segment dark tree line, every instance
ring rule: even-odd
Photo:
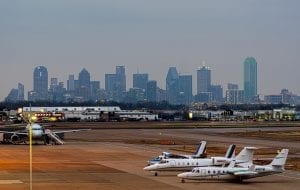
[[[158,102],[146,102],[128,103],[109,101],[101,102],[103,101],[96,102],[90,101],[84,102],[78,103],[80,102],[70,102],[68,103],[60,102],[38,101],[34,102],[24,101],[22,102],[15,102],[17,103],[9,102],[0,102],[0,110],[15,110],[21,107],[28,107],[30,106],[35,107],[39,106],[40,107],[50,107],[55,106],[59,107],[60,106],[64,107],[71,106],[75,107],[78,106],[118,106],[124,110],[142,109],[153,110],[170,110],[185,111],[189,109],[189,107],[184,105],[174,105],[170,104],[166,101]],[[255,110],[269,110],[283,108],[296,108],[297,111],[300,111],[300,105],[294,107],[284,104],[270,105],[272,104],[246,104],[232,105],[222,104],[224,105],[212,106],[207,106],[204,110],[240,110],[244,111]]]
[[[59,107],[59,106],[63,107],[72,106],[70,107],[85,106],[119,106],[121,109],[126,110],[138,109],[159,110],[187,110],[188,107],[187,107],[183,105],[172,105],[167,102],[168,101],[156,102],[149,102],[127,103],[122,103],[111,101],[101,102],[96,102],[90,101],[84,102],[78,103],[80,102],[69,102],[71,103],[57,102],[39,101],[33,102],[24,101],[22,102],[15,102],[17,103],[9,102],[0,102],[0,110],[5,110],[3,109],[11,110],[15,110],[21,107],[30,107],[28,106],[37,107]]]

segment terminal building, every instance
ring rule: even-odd
[[[128,121],[126,120],[135,121],[141,121],[139,120],[151,121],[158,120],[158,115],[146,111],[126,110],[122,110],[117,106],[98,106],[94,107],[25,107],[21,108],[18,112],[24,114],[22,115],[27,116],[31,113],[34,113],[35,118],[38,122],[61,121]]]

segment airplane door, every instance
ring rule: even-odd
[[[206,170],[204,169],[200,169],[200,175],[202,176],[206,176]]]

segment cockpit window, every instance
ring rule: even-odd
[[[165,160],[161,160],[159,163],[162,164],[167,163],[169,162]]]

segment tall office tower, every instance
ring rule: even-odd
[[[179,103],[182,104],[189,105],[191,104],[193,95],[192,94],[192,75],[180,75],[179,78]]]
[[[133,88],[136,89],[140,89],[142,91],[143,95],[143,99],[147,98],[146,97],[146,93],[148,80],[148,74],[144,73],[144,74],[135,73],[137,74],[133,74]]]
[[[149,74],[144,73],[146,74],[142,74],[136,73],[138,74],[133,74],[133,88],[139,88],[145,90],[147,89],[148,75]]]
[[[167,101],[166,94],[166,90],[159,88],[157,88],[157,99],[156,97],[157,102]]]
[[[223,89],[221,85],[211,85],[212,100],[213,102],[217,102],[218,103],[223,102]]]
[[[209,67],[203,66],[197,70],[197,94],[202,93],[206,93],[211,91],[211,71]]]
[[[105,85],[106,99],[109,100],[115,100],[116,98],[116,90],[117,92],[116,85],[116,75],[114,74],[105,74]]]
[[[156,102],[157,100],[157,81],[153,80],[149,80],[151,81],[148,81],[147,86],[147,98],[148,102]]]
[[[116,72],[117,82],[120,84],[118,84],[121,92],[123,93],[126,92],[126,77],[125,70],[125,66],[116,66]]]
[[[247,57],[244,62],[244,91],[245,101],[248,103],[254,102],[254,101],[257,96],[257,63],[254,57]]]
[[[18,83],[18,101],[24,101],[24,85],[20,83]]]
[[[69,75],[67,83],[67,90],[70,91],[74,91],[75,89],[75,79],[74,75]]]
[[[122,101],[126,94],[126,81],[125,66],[116,66],[116,74],[105,74],[105,88],[108,100],[111,100],[119,102]]]
[[[166,85],[167,101],[171,104],[179,104],[178,100],[179,94],[179,76],[176,67],[170,67],[168,71],[168,73],[166,79]]]
[[[49,90],[53,92],[55,92],[56,87],[57,89],[58,83],[58,78],[51,78],[50,81],[50,86]]]
[[[79,84],[78,95],[83,98],[84,101],[86,101],[90,99],[91,91],[90,77],[90,73],[84,68],[79,74],[79,76],[78,80]]]
[[[36,94],[34,101],[35,100],[47,100],[48,96],[48,72],[46,67],[42,66],[39,66],[34,69],[33,78],[33,90]]]
[[[94,101],[98,101],[100,97],[100,81],[91,81],[91,99]]]

